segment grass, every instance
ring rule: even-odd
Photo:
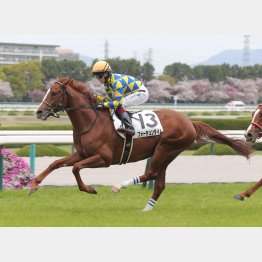
[[[46,121],[42,121],[38,119],[33,115],[34,116],[24,115],[0,115],[0,120],[1,128],[9,130],[8,129],[13,130],[14,128],[12,127],[21,127],[19,128],[26,127],[30,127],[32,128],[37,127],[35,128],[44,127],[57,126],[59,129],[59,126],[63,126],[67,125],[72,126],[68,117],[64,115],[61,115],[59,119],[55,118],[51,118]]]
[[[26,190],[9,191],[5,190],[0,193],[0,203],[1,209],[0,226],[5,227],[117,227],[254,227],[258,227],[262,226],[262,222],[261,218],[262,214],[262,191],[257,191],[254,196],[242,202],[233,199],[233,195],[242,191],[250,186],[250,183],[240,183],[236,184],[182,184],[168,185],[162,194],[154,210],[150,212],[141,212],[152,193],[150,189],[142,189],[141,186],[131,187],[116,194],[111,193],[109,187],[101,186],[96,187],[98,195],[91,195],[81,192],[75,187],[61,187],[57,188],[47,187],[42,187],[35,193],[28,198]]]

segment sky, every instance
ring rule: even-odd
[[[71,48],[88,56],[103,57],[105,38],[109,43],[109,56],[133,57],[136,51],[138,59],[143,59],[144,54],[151,47],[153,63],[158,70],[177,59],[189,64],[206,60],[209,56],[226,49],[243,49],[243,34],[251,35],[251,48],[261,48],[262,29],[261,0],[163,0],[159,1],[145,0],[134,0],[130,1],[118,0],[36,0],[2,0],[0,10],[0,42],[10,41],[54,44],[66,48]],[[51,238],[46,229],[41,233],[35,228],[21,230],[15,227],[12,232],[3,228],[0,231],[3,240],[2,247],[5,254],[12,254],[13,260],[24,261],[31,257],[44,261],[65,258],[77,261],[83,260],[83,254],[92,259],[99,261],[111,260],[117,261],[137,261],[139,257],[152,262],[163,260],[163,254],[167,257],[171,257],[175,261],[187,261],[198,260],[203,262],[210,261],[236,261],[241,262],[250,259],[257,260],[257,253],[253,250],[259,250],[262,236],[262,229],[256,228],[250,233],[249,228],[240,229],[227,235],[228,229],[219,228],[220,235],[215,229],[170,228],[166,230],[149,228],[134,230],[108,228],[109,233],[98,229],[82,228],[75,233],[74,229],[65,229],[62,233],[53,228]],[[251,241],[241,241],[247,238]],[[142,214],[148,216],[152,214]]]
[[[122,59],[135,58],[141,62],[141,64],[149,60],[155,68],[155,73],[162,73],[165,66],[176,62],[185,63],[189,65],[193,65],[205,61],[210,57],[228,49],[234,49],[243,50],[244,46],[244,35],[238,34],[230,34],[226,35],[218,34],[203,34],[195,35],[191,34],[183,35],[162,35],[158,34],[152,35],[112,35],[108,34],[102,35],[60,35],[56,34],[50,35],[35,35],[31,34],[2,35],[0,37],[0,42],[32,43],[33,44],[49,44],[58,45],[62,48],[72,49],[76,53],[93,58],[104,59],[105,55],[105,43],[108,42],[108,55],[110,58],[121,57]],[[250,49],[262,49],[262,32],[261,35],[250,35]]]
[[[14,0],[5,1],[3,10],[12,10],[12,12],[1,12],[0,19],[0,42],[11,42],[45,44],[52,44],[71,49],[75,52],[88,57],[104,59],[105,41],[108,40],[108,54],[110,58],[119,57],[124,59],[136,57],[142,64],[149,58],[154,66],[156,73],[161,73],[164,67],[175,62],[180,62],[192,65],[205,61],[211,56],[228,49],[244,49],[244,35],[250,35],[250,49],[262,49],[261,14],[257,6],[261,3],[257,0],[244,1],[240,0],[234,0],[228,1],[224,0],[216,1],[200,0],[196,1],[190,0],[177,1],[167,0],[156,1],[142,0],[134,0],[126,5],[123,0],[99,1],[69,0],[64,4],[56,0],[38,1],[37,5],[27,0],[22,1]]]

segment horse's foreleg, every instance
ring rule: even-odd
[[[80,161],[82,158],[78,153],[74,153],[74,154],[57,160],[50,164],[50,166],[46,169],[39,175],[34,179],[30,187],[30,189],[28,193],[29,195],[33,193],[37,190],[39,184],[43,181],[46,176],[50,174],[53,170],[63,167],[67,166],[71,166],[76,162]]]
[[[88,193],[95,194],[97,193],[95,189],[91,186],[85,185],[82,180],[80,174],[80,170],[86,168],[93,168],[104,167],[108,166],[105,161],[104,161],[100,155],[95,155],[85,159],[84,159],[74,164],[73,170],[72,171],[75,176],[78,186],[80,191],[83,191]]]
[[[249,197],[258,189],[262,186],[262,179],[260,179],[255,185],[248,189],[234,196],[235,199],[243,201],[245,197]]]

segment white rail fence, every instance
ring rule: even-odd
[[[30,145],[30,167],[32,172],[35,173],[35,157],[36,153],[35,144],[72,144],[72,152],[73,150],[73,131],[0,131],[0,190],[2,189],[3,167],[3,157],[1,153],[2,147],[7,144],[25,144]],[[245,130],[220,130],[220,132],[229,137],[237,139],[245,139],[244,134]],[[210,154],[212,154],[214,144],[210,142]]]
[[[48,144],[46,143],[55,144],[72,144],[73,142],[73,135],[72,137],[73,132],[71,131],[0,131],[0,145],[11,144]]]
[[[45,131],[0,131],[0,145],[11,144],[48,144],[46,143],[55,144],[73,144],[73,135],[72,137],[73,132],[71,131],[47,131],[43,130]],[[240,139],[244,139],[244,130],[220,130],[221,133],[232,138]]]

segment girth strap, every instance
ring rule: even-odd
[[[122,164],[126,164],[128,161],[132,151],[133,143],[133,137],[128,135],[125,136],[123,151],[122,150],[122,154],[121,159],[119,164],[121,165]]]

